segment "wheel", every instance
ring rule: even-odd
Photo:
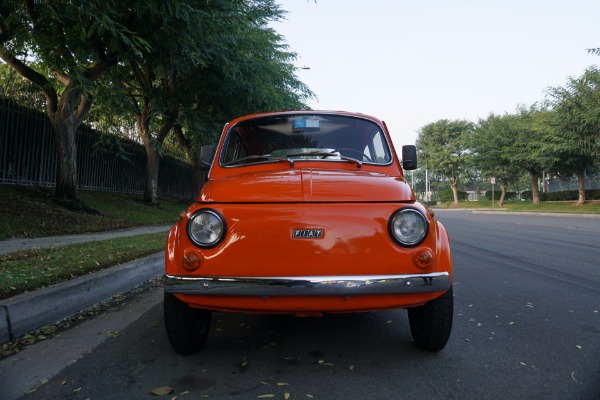
[[[171,345],[175,352],[184,355],[192,355],[201,350],[205,343],[210,329],[211,316],[211,312],[207,310],[193,308],[189,306],[170,293],[164,292],[164,314],[167,336]]]
[[[445,346],[450,336],[452,326],[453,314],[453,295],[452,286],[448,291],[441,296],[429,302],[422,306],[408,309],[409,322],[412,336],[417,345],[422,349],[427,351],[436,352],[442,350]]]

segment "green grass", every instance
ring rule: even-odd
[[[70,210],[56,203],[53,198],[51,189],[39,187],[0,185],[0,240],[16,237],[38,237],[95,232],[125,228],[134,226],[164,224],[174,223],[177,219],[180,212],[186,209],[188,204],[160,198],[160,207],[145,205],[140,196],[109,192],[89,191],[80,191],[80,197],[84,203],[98,212],[96,213]]]
[[[140,258],[164,250],[167,234],[166,232],[129,237],[125,237],[108,240],[76,244],[48,249],[32,250],[0,255],[0,299],[4,299],[18,294],[48,286],[106,268]]]
[[[533,205],[531,201],[508,201],[501,207],[494,203],[494,208],[498,210],[517,212],[567,213],[578,214],[600,214],[600,201],[591,201],[579,206],[574,202],[543,202],[538,205]],[[452,203],[443,203],[435,206],[435,208],[458,209],[465,209],[480,208],[491,209],[492,205],[491,201],[481,200],[483,201],[469,201],[461,202],[457,207]]]

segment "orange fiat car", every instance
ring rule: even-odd
[[[386,125],[376,118],[356,113],[313,111],[295,111],[258,114],[237,118],[225,126],[217,148],[206,161],[212,162],[207,181],[199,196],[169,233],[166,251],[165,272],[164,315],[168,338],[176,353],[195,354],[205,345],[210,328],[211,311],[254,313],[282,313],[303,316],[321,316],[328,313],[362,312],[402,308],[407,309],[412,338],[420,348],[430,351],[440,351],[449,339],[453,318],[452,263],[447,231],[435,218],[433,212],[417,202],[403,172],[417,168],[415,145],[403,146],[401,160],[396,154]]]

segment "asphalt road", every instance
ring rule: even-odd
[[[114,321],[126,315],[135,320],[108,333],[102,329],[102,319],[89,321],[95,328],[80,327],[82,334],[71,340],[58,338],[42,342],[13,361],[13,368],[20,369],[24,361],[53,363],[57,352],[69,353],[86,341],[95,343],[74,354],[69,366],[22,399],[150,399],[152,389],[167,386],[174,390],[164,398],[191,399],[311,399],[600,399],[600,219],[475,214],[453,211],[439,211],[437,216],[449,229],[453,249],[455,309],[453,333],[447,347],[438,354],[422,353],[411,341],[406,312],[402,310],[360,314],[334,315],[322,318],[229,314],[215,314],[206,348],[196,356],[182,357],[172,352],[165,335],[159,289],[145,293],[148,312],[132,311],[137,302],[102,318]]]

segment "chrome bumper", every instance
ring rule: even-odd
[[[421,293],[447,291],[451,283],[448,271],[439,273],[404,275],[345,276],[314,276],[292,277],[194,277],[165,275],[165,292],[180,294],[210,296],[342,296]]]

